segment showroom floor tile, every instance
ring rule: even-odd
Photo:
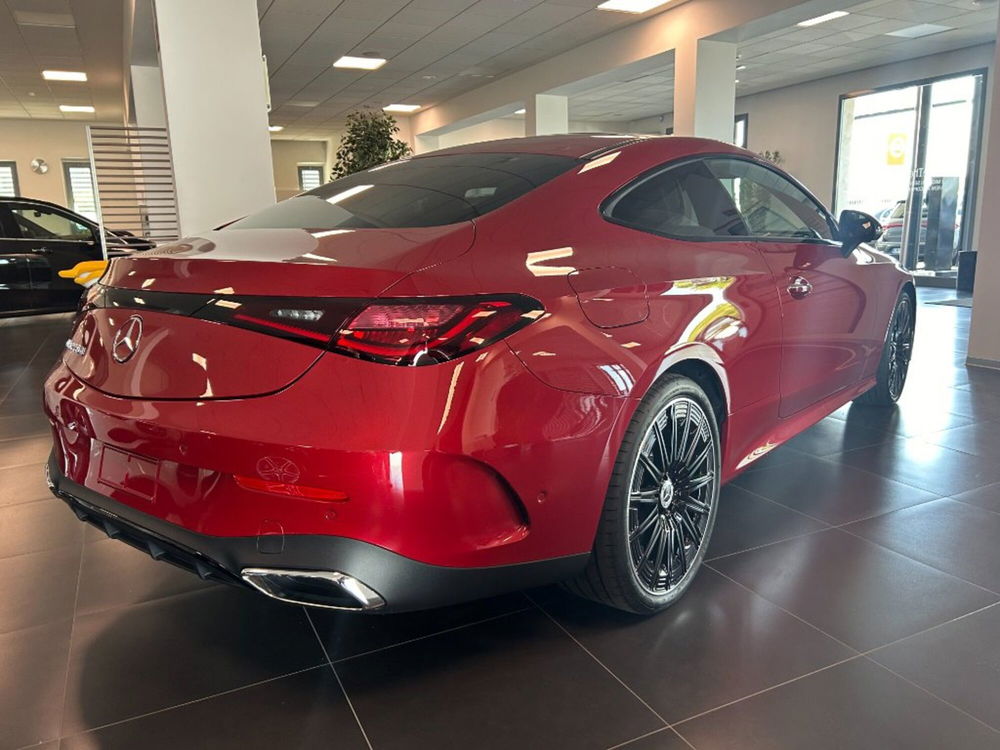
[[[752,697],[677,726],[676,730],[696,748],[711,748],[715,750],[770,750],[774,748],[808,748],[812,750],[875,750],[925,748],[961,748],[965,750],[996,749],[999,737],[996,732],[942,701],[866,659],[859,658]]]
[[[0,319],[0,731],[0,750],[211,747],[216,748],[627,748],[634,750],[793,748],[1000,748],[1000,665],[995,644],[1000,622],[1000,374],[962,366],[970,310],[926,303],[955,293],[921,288],[916,351],[906,394],[898,409],[846,407],[772,453],[724,490],[707,566],[683,601],[656,618],[642,619],[602,608],[550,588],[404,616],[366,617],[304,610],[201,581],[84,527],[46,489],[42,472],[49,437],[40,409],[39,385],[66,337],[67,316]]]
[[[860,651],[877,647],[955,618],[1000,600],[998,595],[901,554],[838,529],[830,529],[710,562],[709,566],[833,637]]]

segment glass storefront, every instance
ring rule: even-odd
[[[983,97],[983,73],[975,73],[852,95],[842,98],[835,201],[837,210],[855,209],[876,215],[886,229],[877,247],[899,258],[905,268],[919,274],[949,277],[955,275],[959,250],[970,249],[972,234],[972,213],[967,207],[974,205]]]

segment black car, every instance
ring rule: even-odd
[[[81,262],[102,259],[99,225],[91,220],[56,204],[30,198],[0,197],[0,315],[74,310],[83,290],[74,280],[60,277],[59,271],[70,269]],[[155,247],[155,243],[122,231],[108,231],[106,236],[109,258]]]

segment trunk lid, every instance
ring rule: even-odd
[[[283,229],[223,230],[114,260],[101,283],[103,291],[95,296],[100,306],[86,309],[78,318],[65,355],[66,364],[83,382],[111,395],[137,399],[209,400],[257,396],[279,391],[299,377],[322,355],[323,348],[219,322],[218,312],[259,297],[276,298],[275,306],[285,308],[313,299],[324,305],[331,326],[340,325],[359,307],[414,271],[457,257],[471,246],[475,229],[468,223],[443,227],[386,230],[372,229],[313,233]],[[330,298],[346,300],[330,304]]]
[[[224,229],[114,260],[101,283],[116,288],[153,291],[315,297],[374,297],[413,271],[458,257],[471,247],[475,234],[472,222],[446,226],[405,229],[346,229],[311,232],[295,229]]]

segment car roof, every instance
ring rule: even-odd
[[[0,196],[0,203],[11,202],[18,202],[29,203],[56,209],[80,217],[85,222],[96,226],[96,223],[65,206],[40,199],[23,196]]]
[[[707,139],[677,136],[630,134],[586,133],[564,134],[515,138],[486,141],[432,151],[412,158],[418,159],[446,155],[485,153],[521,153],[554,155],[583,159],[590,159],[613,150],[642,144],[646,148],[665,158],[671,158],[689,153],[700,153],[712,150],[723,152],[744,152],[727,143]]]

